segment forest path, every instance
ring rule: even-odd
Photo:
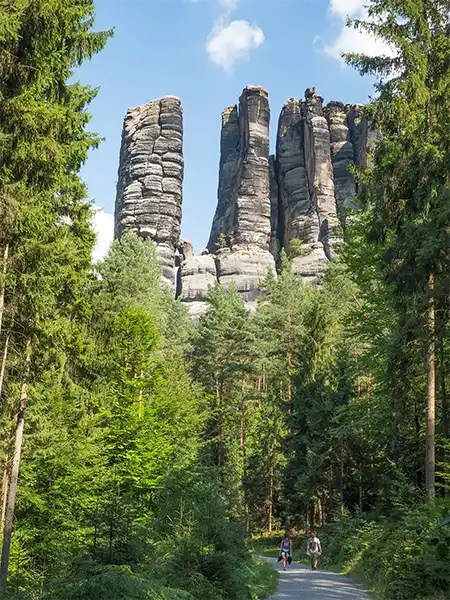
[[[370,600],[369,595],[357,584],[350,579],[344,576],[328,572],[310,570],[307,566],[300,563],[292,563],[285,573],[282,569],[282,563],[277,563],[276,558],[264,558],[276,570],[280,573],[277,593],[268,600]]]

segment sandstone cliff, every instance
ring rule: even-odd
[[[181,101],[174,97],[164,97],[128,111],[123,129],[115,214],[115,236],[130,229],[155,241],[162,262],[164,278],[188,306],[193,315],[203,312],[209,287],[218,282],[224,285],[235,284],[240,295],[252,307],[260,294],[259,285],[271,268],[274,272],[281,248],[291,254],[295,274],[314,285],[327,263],[339,248],[347,208],[352,207],[358,189],[350,166],[367,167],[368,154],[379,136],[362,115],[361,106],[331,102],[323,108],[323,99],[308,87],[302,100],[289,99],[282,108],[278,123],[275,155],[269,156],[269,128],[270,114],[267,90],[258,86],[249,86],[244,89],[237,105],[226,108],[222,115],[221,144],[217,206],[207,248],[195,257],[190,242],[180,239],[183,171],[183,126]]]
[[[239,99],[239,105],[226,108],[222,114],[221,151],[219,169],[218,202],[207,247],[208,255],[186,259],[181,266],[182,277],[181,294],[184,301],[189,303],[193,312],[200,311],[207,292],[206,281],[212,282],[214,278],[213,263],[215,267],[215,280],[224,285],[235,284],[242,298],[249,303],[254,303],[260,293],[260,284],[270,268],[275,272],[275,261],[270,249],[272,230],[269,166],[269,125],[270,115],[267,90],[258,86],[247,86]]]
[[[164,97],[138,107],[128,110],[124,122],[120,155],[115,212],[115,237],[119,236],[126,231],[131,230],[143,237],[153,239],[156,243],[163,267],[163,277],[171,287],[175,289],[176,275],[175,259],[181,228],[182,185],[184,164],[183,157],[183,119],[181,101],[174,97]]]

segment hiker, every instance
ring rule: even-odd
[[[322,554],[322,548],[321,543],[315,531],[312,530],[308,539],[307,544],[306,552],[311,562],[311,570],[317,570],[318,557]]]
[[[286,532],[281,542],[280,549],[280,556],[283,560],[284,571],[286,571],[287,564],[291,562],[291,541],[288,532]]]

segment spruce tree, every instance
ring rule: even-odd
[[[93,33],[93,1],[61,2],[57,0],[22,0],[18,2],[3,4],[0,25],[0,55],[2,59],[0,70],[0,136],[2,148],[2,160],[0,164],[0,196],[6,217],[1,232],[4,280],[2,288],[2,319],[7,318],[10,333],[2,339],[4,360],[12,337],[15,351],[12,368],[7,370],[8,400],[5,404],[17,417],[14,436],[15,440],[11,471],[7,462],[4,472],[9,481],[4,490],[3,504],[6,505],[0,578],[1,585],[5,586],[8,574],[10,548],[25,418],[30,386],[38,380],[42,373],[41,354],[45,352],[43,332],[51,330],[53,320],[73,306],[79,277],[90,266],[90,255],[94,238],[90,222],[91,210],[85,200],[86,190],[78,174],[90,148],[95,147],[99,139],[84,130],[90,118],[85,108],[97,93],[92,88],[75,83],[68,84],[74,68],[103,48],[111,32]],[[15,380],[19,386],[18,399],[14,400]]]
[[[442,334],[436,330],[436,309],[444,302],[448,287],[448,255],[446,251],[447,235],[441,235],[444,218],[449,212],[449,162],[450,138],[448,127],[450,107],[449,95],[450,75],[449,2],[440,0],[414,0],[407,2],[392,0],[374,0],[368,3],[368,20],[352,22],[358,30],[367,31],[388,43],[393,48],[393,57],[370,57],[355,54],[346,56],[347,61],[363,73],[377,76],[382,79],[377,85],[377,95],[368,112],[383,136],[375,151],[373,168],[361,178],[363,199],[375,207],[370,237],[385,248],[384,271],[386,280],[394,287],[394,300],[399,316],[398,326],[405,332],[404,338],[411,337],[421,343],[423,350],[423,370],[426,381],[424,404],[426,408],[426,434],[425,487],[430,498],[435,495],[435,475],[436,337]]]

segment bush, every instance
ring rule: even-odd
[[[240,520],[229,518],[227,495],[220,493],[221,485],[214,469],[200,468],[197,473],[192,467],[175,469],[164,481],[164,485],[153,494],[152,504],[147,515],[143,515],[130,533],[128,542],[121,553],[116,553],[102,564],[97,553],[92,552],[74,560],[69,567],[36,585],[30,577],[12,588],[7,600],[261,600],[275,592],[277,575],[267,564],[253,558],[245,539],[244,529]]]
[[[390,600],[417,600],[428,596],[433,598],[447,594],[450,586],[449,552],[450,544],[450,526],[440,524],[440,516],[448,509],[427,505],[419,505],[415,507],[398,511],[395,517],[353,517],[344,519],[335,524],[326,532],[319,534],[324,546],[323,565],[328,566],[339,566],[346,572],[358,576],[369,586],[378,592],[381,597],[386,597]]]

